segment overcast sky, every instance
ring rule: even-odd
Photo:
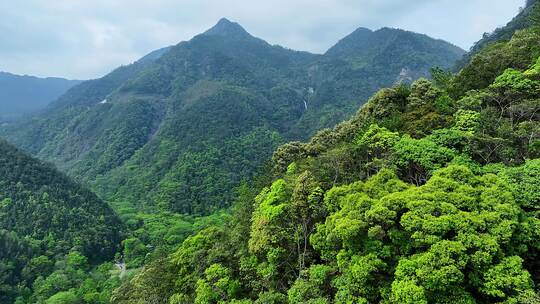
[[[19,0],[0,0],[0,71],[41,76],[57,76],[80,79],[86,79],[100,77],[116,67],[134,61],[150,51],[188,39],[212,26],[222,17],[238,22],[251,33],[272,43],[295,49],[321,53],[359,26],[375,29],[386,26],[410,30],[446,40],[467,49],[485,33],[505,24],[517,13],[524,0],[260,0]]]

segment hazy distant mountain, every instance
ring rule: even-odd
[[[19,116],[27,113],[45,108],[48,104],[62,95],[69,89],[82,82],[77,80],[69,80],[61,78],[40,78],[26,75],[24,76],[16,75],[4,72],[0,72],[0,119]]]
[[[54,162],[72,176],[92,184],[95,190],[108,199],[134,202],[141,208],[151,207],[193,214],[205,213],[230,204],[236,186],[244,179],[251,177],[271,155],[275,147],[286,141],[307,138],[319,129],[332,126],[350,116],[379,88],[429,75],[431,66],[451,67],[464,51],[446,42],[411,32],[387,28],[376,31],[360,29],[342,40],[323,55],[300,52],[273,45],[251,35],[236,23],[223,18],[212,28],[204,33],[164,51],[163,55],[122,67],[101,79],[84,82],[70,90],[41,115],[0,131],[12,142],[43,159]]]

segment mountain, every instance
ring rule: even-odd
[[[458,72],[454,81],[457,85],[450,84],[450,91],[453,96],[458,96],[474,89],[481,89],[489,85],[508,68],[520,70],[526,70],[536,59],[540,54],[540,48],[535,31],[540,27],[540,7],[536,1],[527,1],[528,6],[506,26],[497,30],[491,35],[477,43],[478,47],[473,49],[461,62],[468,63]],[[510,35],[511,39],[507,37]]]
[[[238,40],[253,39],[254,37],[249,34],[240,24],[231,21],[225,18],[221,18],[215,26],[205,32],[204,31],[204,35],[209,36],[218,36],[227,37]]]
[[[327,51],[325,55],[315,63],[308,66],[312,87],[316,88],[315,93],[311,98],[314,107],[301,118],[298,124],[298,129],[302,131],[296,133],[296,138],[307,139],[306,135],[312,135],[317,131],[323,128],[331,127],[348,118],[378,89],[402,82],[409,83],[421,77],[430,78],[430,68],[437,67],[445,69],[454,65],[457,59],[463,55],[464,51],[457,47],[441,40],[435,40],[425,35],[397,29],[385,28],[376,31],[360,28],[341,40]]]
[[[459,60],[455,68],[458,72],[462,68],[477,54],[483,49],[489,45],[510,40],[516,31],[530,27],[532,23],[531,18],[532,13],[537,2],[537,0],[527,0],[525,5],[515,17],[504,26],[496,29],[490,33],[485,33],[481,39],[475,43],[471,49],[464,56],[461,60]]]
[[[457,56],[463,55],[463,51],[458,47],[447,43],[441,40],[435,40],[428,36],[398,29],[384,28],[374,31],[364,28],[360,28],[355,31],[340,41],[326,52],[326,56],[333,58],[342,58],[352,63],[356,68],[360,67],[379,66],[384,63],[390,64],[389,68],[393,69],[397,68],[408,69],[419,72],[431,63],[432,66],[448,66],[455,63],[453,58]],[[418,76],[428,77],[429,75],[424,70],[424,74]],[[442,54],[453,54],[448,56]]]
[[[110,299],[113,304],[137,303],[301,303],[540,303],[540,193],[540,24],[516,31],[509,40],[483,49],[457,74],[436,71],[433,80],[419,79],[410,84],[404,83],[380,90],[349,119],[330,129],[322,130],[306,142],[291,142],[279,147],[272,156],[274,170],[245,183],[235,203],[230,220],[207,228],[188,238],[171,254],[166,253],[146,264],[143,270],[115,291]],[[369,32],[361,29],[359,37],[370,36]],[[267,180],[262,186],[258,179]]]
[[[341,41],[324,55],[317,55],[274,46],[251,35],[237,23],[222,18],[214,27],[190,40],[167,49],[161,57],[142,60],[116,70],[101,79],[85,82],[73,88],[51,105],[43,114],[2,129],[0,133],[17,146],[43,159],[54,163],[71,176],[90,185],[101,196],[114,201],[131,202],[141,208],[158,209],[191,214],[206,214],[231,204],[234,196],[234,188],[260,170],[278,145],[290,140],[305,139],[318,130],[332,126],[351,115],[373,93],[381,87],[429,75],[429,70],[434,64],[448,69],[464,52],[445,42],[415,33],[386,28],[376,31],[360,30]]]
[[[38,276],[46,276],[60,256],[76,251],[95,263],[112,259],[119,248],[123,224],[107,204],[90,191],[74,182],[51,166],[24,154],[4,141],[0,141],[0,297],[0,303],[11,303],[17,294],[24,294],[24,288],[30,288]]]
[[[0,122],[9,118],[13,119],[15,117],[45,108],[48,104],[64,94],[67,90],[82,82],[75,80],[69,80],[61,78],[39,78],[25,75],[21,76],[4,72],[0,72]]]

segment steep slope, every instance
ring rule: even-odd
[[[307,135],[313,135],[316,131],[326,127],[331,127],[349,117],[378,89],[402,82],[409,83],[421,77],[430,78],[430,69],[434,67],[447,68],[453,66],[458,58],[463,55],[464,51],[457,47],[441,40],[435,40],[425,35],[397,29],[385,28],[375,31],[363,28],[359,29],[342,39],[314,64],[308,66],[308,71],[314,92],[313,96],[309,96],[311,108],[300,120],[296,130],[302,130],[295,138],[303,138]]]
[[[470,51],[465,54],[462,59],[459,60],[455,68],[457,71],[464,67],[471,59],[483,49],[494,43],[509,41],[516,31],[527,28],[532,24],[531,17],[533,9],[537,2],[537,0],[527,0],[521,12],[504,26],[496,29],[490,33],[485,33],[483,37],[473,45]]]
[[[9,125],[0,129],[0,134],[8,136],[10,142],[30,153],[36,155],[43,148],[46,143],[54,141],[56,136],[64,130],[81,114],[81,110],[104,101],[107,97],[110,94],[120,86],[131,78],[135,76],[163,55],[171,47],[167,47],[150,53],[139,60],[127,66],[121,66],[102,78],[93,80],[85,81],[69,90],[64,94],[54,101],[43,111],[31,117]],[[2,133],[8,130],[12,130],[15,134],[11,136]]]
[[[398,29],[385,28],[375,31],[363,28],[360,28],[341,40],[326,52],[326,56],[332,58],[344,58],[356,68],[381,68],[384,63],[389,70],[391,75],[395,75],[395,70],[401,71],[402,69],[414,71],[423,74],[411,75],[410,81],[416,78],[429,76],[429,68],[436,66],[448,66],[454,63],[453,57],[463,55],[463,50],[457,47],[440,40],[436,41],[425,35],[419,34]],[[454,54],[450,57],[448,54]]]
[[[46,267],[52,266],[56,258],[72,251],[78,251],[94,262],[104,261],[112,258],[119,247],[122,224],[108,205],[88,190],[74,182],[51,166],[26,155],[0,139],[0,274],[0,303],[11,303],[16,294],[23,294],[24,289],[32,286],[32,282],[40,275],[47,275]]]
[[[42,240],[49,237],[57,243],[58,249],[67,250],[75,246],[90,258],[99,259],[110,258],[114,252],[119,240],[119,232],[120,224],[114,213],[105,202],[97,198],[92,192],[77,184],[51,166],[43,163],[30,157],[3,141],[0,141],[0,199],[2,203],[0,217],[0,229],[10,230],[23,237],[27,236],[37,240]]]
[[[101,79],[84,83],[72,89],[49,108],[48,112],[28,122],[1,131],[16,145],[42,158],[53,162],[72,176],[91,184],[98,193],[113,200],[135,202],[142,207],[159,208],[183,213],[202,214],[230,204],[234,188],[242,180],[251,177],[270,156],[275,147],[286,140],[306,138],[319,129],[331,126],[352,114],[368,97],[380,87],[426,75],[433,64],[448,68],[462,54],[460,50],[444,42],[431,39],[422,35],[391,29],[370,32],[370,38],[364,42],[351,35],[352,43],[341,42],[325,55],[315,55],[274,46],[252,36],[236,23],[222,19],[210,30],[168,50],[157,60],[124,67]]]
[[[236,203],[234,217],[228,222],[208,228],[185,240],[176,252],[146,265],[144,270],[114,292],[111,303],[132,303],[137,300],[149,303],[423,303],[539,303],[540,261],[540,140],[540,29],[535,27],[517,31],[509,41],[500,44],[497,56],[492,56],[493,48],[483,49],[463,70],[477,72],[476,78],[463,77],[463,73],[438,77],[432,82],[425,79],[380,90],[350,119],[333,128],[321,131],[306,143],[294,142],[281,146],[274,154],[275,174],[265,173],[271,181],[261,188],[254,183]],[[493,79],[493,70],[503,70]]]
[[[61,78],[39,78],[31,76],[20,76],[4,72],[0,72],[0,121],[14,118],[27,113],[43,109],[50,103],[65,93],[67,90],[81,82],[76,80],[69,80]]]

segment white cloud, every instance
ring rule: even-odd
[[[387,26],[404,28],[444,39],[466,48],[481,37],[482,33],[504,24],[516,13],[523,0],[276,0],[269,1],[249,0],[26,0],[22,1],[0,1],[0,31],[2,35],[0,46],[0,70],[44,76],[62,76],[81,79],[101,76],[119,65],[129,63],[155,49],[189,39],[213,25],[219,18],[224,17],[237,21],[253,34],[273,43],[296,49],[322,53],[341,38],[360,26],[372,28]]]

